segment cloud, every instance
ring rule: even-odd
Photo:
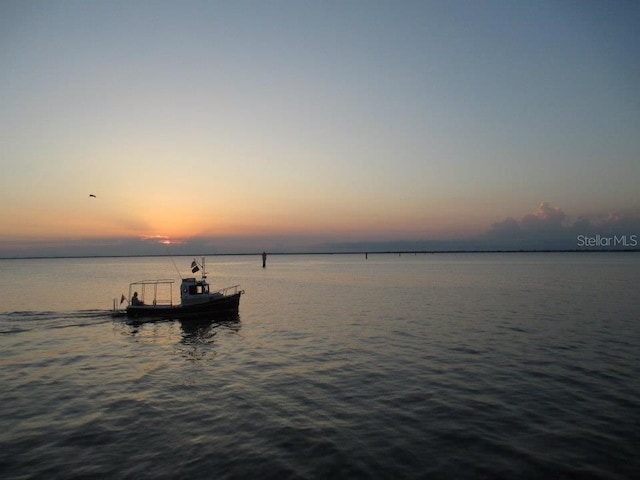
[[[568,218],[561,209],[557,207],[552,207],[548,202],[542,202],[534,213],[525,215],[522,219],[521,223],[523,228],[530,231],[551,230],[562,228]]]
[[[579,238],[623,238],[627,241],[609,242],[611,245],[595,245],[604,248],[628,248],[633,245],[633,238],[637,238],[640,243],[640,215],[623,215],[616,213],[612,213],[605,217],[589,219],[581,216],[572,222],[562,209],[543,201],[535,212],[525,215],[519,220],[509,217],[502,221],[494,223],[485,235],[486,244],[489,248],[514,250],[537,250],[554,249],[569,250],[578,249],[586,245]]]

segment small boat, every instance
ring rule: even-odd
[[[130,318],[149,317],[177,318],[184,317],[208,316],[222,314],[237,313],[241,296],[244,292],[239,285],[230,286],[212,292],[207,281],[203,258],[200,265],[194,260],[191,266],[193,274],[201,269],[202,273],[200,280],[193,277],[181,279],[180,288],[180,303],[176,305],[173,301],[173,279],[145,280],[130,283],[128,297],[121,295],[120,304],[127,300],[128,304],[126,310],[116,309],[116,299],[114,299],[113,317],[126,316]]]

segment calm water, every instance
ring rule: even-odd
[[[0,478],[635,478],[640,472],[640,254],[541,254],[470,254],[335,256],[270,256],[265,270],[257,257],[208,257],[211,283],[219,287],[240,283],[245,290],[238,318],[196,323],[172,321],[138,324],[111,318],[107,310],[133,280],[178,276],[170,258],[0,260]],[[185,277],[192,258],[176,257],[175,261]]]

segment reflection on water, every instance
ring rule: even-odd
[[[194,318],[183,318],[179,319],[180,325],[182,332],[182,343],[187,344],[192,344],[209,343],[213,341],[213,338],[216,334],[216,329],[223,328],[237,333],[240,328],[240,316],[236,313],[223,316],[217,316],[213,319],[200,317]]]
[[[147,344],[165,345],[170,348],[172,352],[193,361],[215,357],[216,338],[221,331],[232,334],[238,333],[241,326],[240,317],[237,312],[212,316],[199,316],[164,319],[159,318],[135,319],[126,319],[122,324],[127,327],[123,334],[132,337],[136,343]]]

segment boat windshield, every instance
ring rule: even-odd
[[[209,292],[209,285],[197,284],[195,285],[190,285],[189,288],[189,294],[191,295],[208,294]]]

